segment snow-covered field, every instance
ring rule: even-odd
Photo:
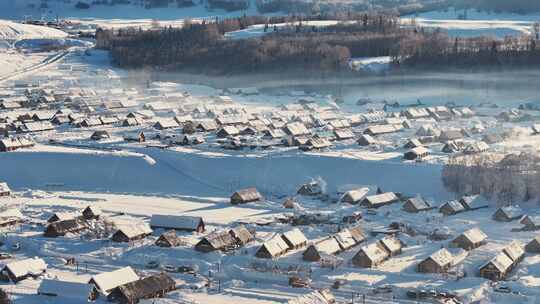
[[[514,134],[488,146],[487,152],[495,154],[535,150],[540,144],[540,137],[533,134],[531,126],[538,118],[537,109],[510,110],[527,101],[537,101],[536,71],[510,74],[514,80],[503,83],[498,74],[474,75],[418,75],[411,78],[371,77],[329,94],[321,84],[280,86],[264,83],[222,88],[201,84],[159,82],[111,66],[106,53],[80,41],[64,50],[44,52],[26,39],[67,41],[65,33],[50,29],[4,22],[1,29],[6,48],[0,56],[0,85],[3,98],[10,101],[31,100],[24,93],[38,87],[44,91],[35,93],[46,99],[66,93],[72,101],[39,102],[44,108],[0,109],[1,127],[14,122],[18,126],[25,123],[24,114],[46,115],[52,110],[55,118],[69,118],[70,122],[54,125],[52,130],[22,134],[7,130],[11,136],[24,136],[36,142],[34,146],[0,154],[0,181],[8,182],[13,194],[0,198],[2,209],[19,208],[25,221],[13,228],[2,227],[0,253],[11,254],[1,264],[38,256],[49,265],[45,276],[0,285],[16,303],[75,303],[62,297],[52,298],[37,294],[43,277],[86,283],[93,275],[131,265],[141,277],[167,270],[179,288],[160,299],[144,300],[140,303],[286,303],[319,288],[330,288],[339,279],[342,287],[332,290],[339,303],[350,303],[351,296],[364,303],[417,303],[407,299],[406,291],[438,289],[453,292],[466,304],[480,299],[491,303],[536,303],[540,278],[538,255],[527,253],[523,261],[498,285],[478,276],[478,269],[513,239],[527,244],[537,232],[521,230],[518,221],[496,222],[490,218],[499,205],[487,201],[488,207],[444,217],[436,208],[457,196],[444,188],[440,172],[449,155],[441,151],[445,144],[437,140],[424,144],[431,154],[417,161],[403,160],[409,139],[429,133],[463,128],[465,146],[475,144],[487,135],[512,130]],[[305,247],[291,250],[271,260],[256,258],[255,253],[264,242],[293,228],[291,218],[312,217],[323,222],[297,226],[311,244],[347,226],[341,220],[358,212],[363,214],[357,223],[366,233],[367,241],[337,255],[340,262],[332,267],[301,259]],[[154,214],[185,215],[204,219],[206,232],[179,232],[180,245],[171,249],[153,245],[164,229],[157,228],[145,238],[125,243],[112,242],[106,226],[112,224],[115,229],[132,223],[148,223]],[[284,123],[303,121],[318,138],[334,137],[337,129],[351,130],[353,139],[332,140],[330,147],[306,152],[277,140],[268,140],[256,126],[275,130],[282,119]],[[422,196],[435,208],[415,215],[404,211],[402,201],[373,210],[339,201],[345,191],[366,186],[371,193],[391,191],[407,197]],[[185,119],[203,124],[230,115],[250,117],[247,122],[234,123],[246,134],[218,138],[216,130],[195,132],[202,144],[179,144],[183,131],[179,124],[167,130],[156,130],[154,123]],[[91,220],[91,231],[52,238],[42,236],[48,220],[55,213],[77,213],[89,205],[104,211],[99,220]],[[194,245],[211,232],[243,224],[256,231],[254,241],[229,253],[195,251]],[[354,267],[351,260],[361,247],[381,239],[380,233],[394,232],[405,246],[402,252],[371,269]],[[64,11],[73,18],[96,17],[88,22],[112,26],[136,26],[152,24],[144,9],[129,11],[132,16],[108,7],[108,11]],[[460,264],[453,270],[466,276],[417,273],[417,264],[443,246],[449,248]],[[509,17],[508,21],[430,21],[428,14],[415,20],[433,26],[479,31],[494,26],[524,32],[527,26]],[[433,116],[405,119],[399,114],[407,110],[447,104],[449,109],[473,108],[474,114],[439,120]],[[450,241],[464,231],[477,227],[487,235],[487,244],[468,252],[449,247]],[[361,147],[355,140],[371,125],[407,125],[398,132],[375,136],[376,144]],[[255,186],[265,199],[241,205],[231,205],[230,196],[237,190]],[[152,10],[165,20],[159,22],[179,25],[183,16],[207,16],[196,7],[183,12]],[[315,197],[296,195],[300,185],[315,180],[325,194]],[[294,275],[309,277],[313,288],[292,288],[287,280]],[[378,67],[386,65],[389,58],[357,58],[352,64]],[[85,127],[82,119],[119,117],[116,123]],[[2,7],[27,13],[26,2],[16,1],[0,4],[0,15],[7,14]],[[234,38],[260,35],[262,27],[229,34]],[[537,215],[536,203],[521,203],[524,214]],[[172,266],[192,266],[196,275],[171,271]],[[126,136],[144,132],[145,142],[126,141]],[[138,119],[136,126],[123,126],[123,121],[130,114]],[[97,131],[107,131],[108,138],[93,140],[89,138]],[[282,206],[286,197],[295,197],[294,209]],[[66,265],[65,258],[76,257],[77,265]],[[495,292],[497,286],[509,287],[510,293]],[[457,89],[444,85],[459,78]],[[381,115],[381,120],[357,121]],[[96,303],[106,303],[106,297],[100,296]],[[447,235],[445,239],[435,239],[434,234]],[[520,91],[517,82],[529,89]],[[339,125],[356,121],[354,126]]]

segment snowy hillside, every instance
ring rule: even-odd
[[[16,40],[38,38],[60,38],[67,37],[67,33],[59,30],[47,27],[17,23],[10,21],[4,20],[0,20],[0,39],[12,41]]]

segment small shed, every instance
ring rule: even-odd
[[[303,253],[303,260],[307,261],[314,262],[321,260],[325,256],[330,255],[334,255],[340,252],[341,248],[338,243],[336,239],[332,237],[328,237],[314,244],[310,244],[307,249]]]
[[[348,229],[354,239],[355,239],[356,243],[360,243],[366,240],[366,235],[360,225],[356,225],[356,226],[349,227]]]
[[[102,214],[102,212],[100,208],[95,206],[88,206],[82,211],[82,215],[84,219],[89,220],[94,219],[98,219]]]
[[[24,218],[23,214],[21,213],[19,209],[13,208],[11,208],[4,211],[0,212],[0,227],[6,227],[13,226],[19,223],[23,222]]]
[[[423,145],[418,138],[410,138],[403,147],[406,149],[413,149],[418,147],[422,147]]]
[[[465,209],[463,205],[457,201],[455,200],[451,200],[453,201],[449,201],[444,204],[439,208],[439,212],[444,214],[445,215],[453,215],[465,211]]]
[[[232,137],[240,134],[240,130],[234,126],[223,126],[222,128],[217,131],[216,136],[219,138],[223,138]]]
[[[357,204],[361,202],[366,196],[369,192],[369,188],[365,187],[361,187],[363,188],[353,189],[355,190],[350,190],[344,193],[340,200],[342,202],[352,204]]]
[[[344,229],[337,233],[333,236],[336,240],[343,251],[347,250],[353,247],[358,244],[358,241],[356,240],[348,229]]]
[[[488,206],[487,202],[479,195],[473,195],[469,196],[463,196],[459,201],[467,211],[480,209],[483,208],[487,208]]]
[[[461,248],[465,250],[471,250],[479,247],[485,244],[487,239],[487,235],[478,228],[473,228],[464,232],[454,239],[451,243],[453,246]]]
[[[360,135],[357,141],[357,143],[361,146],[368,146],[377,144],[377,142],[371,135],[365,134],[361,134],[363,135]]]
[[[300,229],[296,228],[293,229],[288,231],[282,234],[282,237],[285,242],[288,246],[290,250],[297,249],[298,249],[307,245],[308,240],[307,239]]]
[[[180,245],[182,243],[180,239],[177,235],[177,234],[176,230],[172,229],[165,232],[161,234],[158,238],[155,243],[156,246],[163,247],[176,247]]]
[[[427,157],[429,154],[429,150],[426,148],[421,146],[412,149],[404,153],[403,159],[404,158],[406,160],[412,160],[421,159]]]
[[[422,198],[422,197],[418,196],[406,200],[402,207],[404,211],[411,213],[416,213],[432,209],[431,205],[427,202]]]
[[[510,222],[522,218],[524,213],[523,212],[520,207],[512,206],[508,206],[506,207],[502,207],[497,209],[493,216],[492,215],[493,220],[501,222]]]
[[[51,216],[49,218],[47,221],[47,222],[51,223],[59,221],[63,221],[73,219],[78,217],[78,215],[74,213],[70,212],[59,212],[55,213]]]
[[[138,224],[121,225],[117,231],[112,235],[111,239],[116,242],[128,242],[136,240],[139,240],[144,238],[152,233],[152,229],[148,225],[144,223],[136,223]]]
[[[503,280],[507,275],[511,271],[513,263],[511,259],[505,254],[501,252],[494,257],[485,264],[480,267],[479,271],[479,275],[484,278],[495,281]]]
[[[263,199],[262,195],[258,192],[256,188],[252,187],[252,188],[243,189],[235,192],[231,197],[230,200],[231,204],[243,204],[251,202],[261,201]]]
[[[12,195],[11,194],[11,190],[7,183],[5,182],[0,182],[0,197],[4,197]]]
[[[109,139],[110,137],[110,133],[109,135],[108,131],[102,130],[98,130],[93,133],[90,138],[93,140],[97,140],[96,141],[104,139]]]
[[[238,245],[243,246],[250,242],[254,240],[254,229],[253,232],[249,231],[244,225],[241,225],[236,227],[229,230],[229,232],[231,235],[235,240]]]
[[[168,129],[175,128],[179,127],[179,124],[172,118],[161,118],[155,123],[153,127],[158,130],[163,130]]]
[[[417,267],[418,272],[423,273],[444,273],[448,271],[452,265],[454,257],[447,249],[441,248],[419,263]]]
[[[525,251],[529,253],[540,253],[540,235],[536,235],[525,247]]]
[[[524,229],[527,230],[536,230],[540,228],[540,216],[533,216],[525,215],[525,216],[521,218],[520,223],[524,225]]]
[[[379,242],[382,248],[385,249],[390,257],[400,254],[402,251],[403,246],[402,242],[398,239],[394,237],[390,236],[385,236],[387,237],[382,238]]]
[[[322,194],[323,190],[320,184],[316,181],[311,181],[311,182],[304,184],[298,189],[297,194],[305,196],[317,196]]]
[[[361,203],[361,205],[366,207],[369,208],[377,208],[394,203],[399,201],[398,197],[395,193],[391,192],[388,192],[384,193],[368,196],[363,199]]]
[[[512,241],[511,243],[504,247],[502,251],[513,261],[514,266],[518,264],[524,257],[525,253],[523,246],[519,241]]]
[[[352,258],[352,262],[356,267],[370,268],[375,267],[383,262],[389,258],[389,254],[382,246],[379,242],[375,242],[365,246],[362,246],[355,256]]]
[[[235,249],[237,246],[236,240],[233,237],[228,231],[218,231],[209,234],[201,239],[195,246],[195,250],[206,253],[219,250],[224,251]]]
[[[290,249],[281,236],[277,236],[263,243],[257,251],[255,255],[256,257],[261,258],[271,259],[276,258],[282,255]]]

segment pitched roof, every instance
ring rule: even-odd
[[[342,196],[341,201],[344,202],[355,203],[361,201],[369,192],[369,188],[365,187],[361,187],[363,188],[360,188],[348,191]]]
[[[215,249],[223,249],[227,247],[235,244],[235,240],[228,231],[217,231],[211,233],[204,237],[201,241],[207,240],[206,241]]]
[[[453,262],[454,258],[452,254],[445,248],[441,248],[429,256],[428,259],[430,259],[437,264],[442,267],[450,265]]]
[[[25,276],[29,274],[38,274],[42,272],[47,269],[47,265],[43,259],[39,258],[31,258],[27,259],[11,262],[5,265],[6,270],[7,269],[17,278]]]
[[[473,243],[479,243],[484,241],[487,237],[487,235],[478,228],[472,228],[462,233],[462,237],[463,236]]]
[[[299,122],[293,122],[285,125],[284,130],[287,134],[294,136],[306,135],[310,134],[309,130],[305,127],[305,125]]]
[[[44,278],[38,288],[38,293],[41,294],[54,295],[60,298],[67,298],[74,299],[77,303],[81,302],[86,302],[88,298],[94,287],[92,284],[77,282],[63,281]]]
[[[176,229],[185,230],[196,230],[199,225],[202,221],[202,217],[189,216],[181,215],[169,215],[153,214],[151,218],[150,225],[152,227],[172,228]]]
[[[481,268],[483,268],[489,264],[491,264],[495,267],[501,272],[505,272],[512,266],[513,262],[507,255],[501,252],[502,253],[497,254],[496,256],[480,267]]]
[[[409,204],[413,206],[416,210],[422,210],[429,209],[430,207],[430,205],[421,197],[417,196],[409,199],[405,202],[405,204]]]
[[[250,188],[243,189],[236,191],[233,195],[233,196],[236,195],[240,197],[240,199],[244,200],[245,201],[254,201],[259,200],[263,197],[261,195],[256,188],[252,187]]]
[[[124,224],[118,225],[118,231],[121,231],[126,237],[131,238],[137,237],[142,235],[151,234],[152,230],[148,224],[144,223],[132,223],[128,224]]]
[[[287,251],[288,250],[288,246],[280,235],[275,237],[263,243],[264,244],[260,247],[264,246],[270,254],[272,256],[276,256],[281,254]]]
[[[0,212],[0,218],[2,219],[6,218],[10,218],[23,219],[24,217],[20,210],[16,208],[11,208]]]
[[[381,261],[385,260],[388,256],[389,255],[387,251],[382,248],[381,247],[378,242],[375,242],[361,247],[359,253],[363,252],[365,256],[375,263],[381,262]]]
[[[159,273],[161,274],[152,275],[139,280],[127,283],[122,285],[118,287],[118,291],[127,299],[134,302],[141,299],[154,295],[159,292],[172,289],[175,287],[175,281],[165,273]]]
[[[345,229],[335,234],[334,237],[343,251],[350,248],[354,246],[358,243],[351,233],[348,229]]]
[[[363,230],[360,225],[359,225],[352,227],[348,228],[349,231],[357,243],[364,241],[366,239],[366,235],[365,235]]]
[[[371,205],[378,205],[396,201],[400,199],[392,192],[387,192],[385,193],[368,196],[364,199]]]
[[[524,254],[525,253],[523,247],[521,243],[517,241],[512,241],[512,242],[503,248],[503,252],[514,262],[518,261]]]
[[[139,280],[139,277],[131,267],[127,266],[113,271],[101,273],[96,275],[92,276],[91,280],[95,283],[98,289],[104,293],[107,293],[113,289],[119,286],[132,282]]]
[[[441,210],[443,208],[449,208],[454,211],[461,211],[465,209],[463,205],[457,201],[456,200],[452,200],[447,202],[441,206]]]
[[[307,239],[300,229],[296,228],[293,229],[288,231],[282,234],[282,237],[288,241],[294,246],[300,245],[307,242],[308,241]]]
[[[400,240],[394,237],[385,237],[380,240],[381,245],[382,243],[386,249],[390,250],[390,253],[393,253],[401,250],[402,248],[402,244]]]
[[[342,250],[340,246],[338,241],[334,238],[330,237],[323,240],[311,245],[311,246],[315,246],[315,247],[319,253],[321,253],[331,255],[335,254]]]

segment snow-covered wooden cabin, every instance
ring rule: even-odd
[[[191,216],[181,215],[173,215],[153,214],[151,218],[150,225],[151,229],[156,229],[160,228],[165,229],[172,229],[182,231],[196,232],[201,233],[205,231],[205,224],[202,217]]]

